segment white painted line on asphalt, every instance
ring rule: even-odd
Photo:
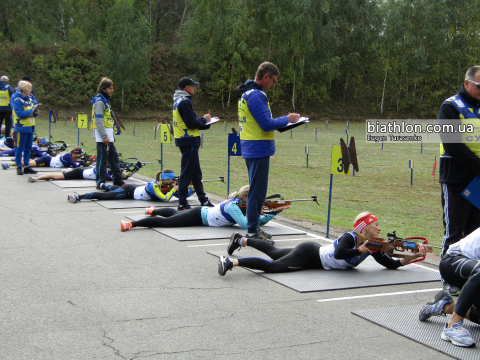
[[[186,247],[199,247],[218,246],[226,246],[229,244],[227,243],[224,243],[220,244],[210,244],[192,245]],[[301,241],[310,240],[310,238],[305,238],[301,239],[283,239],[281,240],[275,239],[275,242],[279,242],[294,241]]]
[[[336,298],[326,299],[316,300],[319,302],[340,301],[343,300],[347,300],[365,298],[375,297],[390,296],[397,295],[410,294],[428,292],[439,291],[443,289],[441,288],[437,288],[435,289],[426,289],[422,290],[410,291],[391,293],[374,294],[370,295],[354,296],[350,297]]]

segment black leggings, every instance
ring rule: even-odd
[[[78,196],[80,200],[86,199],[107,200],[130,199],[134,199],[134,191],[138,186],[132,184],[128,184],[109,192],[92,192],[81,195]]]
[[[439,267],[440,273],[443,279],[449,284],[462,289],[455,307],[455,313],[465,318],[466,313],[470,308],[470,320],[480,325],[480,260],[470,259],[464,256],[453,256],[447,254],[441,261]]]
[[[238,259],[239,266],[247,267],[252,269],[261,270],[268,273],[278,273],[295,271],[305,269],[323,269],[319,255],[320,244],[313,242],[305,242],[298,245],[294,248],[277,248],[264,240],[258,240],[248,239],[248,245],[264,253],[275,261],[254,257],[242,258]]]
[[[65,180],[81,179],[85,179],[83,177],[83,174],[84,168],[73,168],[63,173]]]
[[[132,222],[132,227],[179,227],[202,226],[203,224],[201,214],[202,207],[200,206],[187,210],[183,210],[179,211],[173,208],[164,207],[154,210],[152,214],[163,216],[161,217],[151,217]]]

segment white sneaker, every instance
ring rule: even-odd
[[[446,324],[441,335],[442,340],[446,341],[450,341],[454,345],[462,347],[475,347],[475,342],[467,329],[463,327],[463,321],[459,321],[461,322],[452,324],[450,328],[446,328]]]

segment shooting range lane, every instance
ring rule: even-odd
[[[464,348],[455,346],[450,342],[441,340],[441,333],[447,318],[440,316],[432,317],[423,323],[418,320],[418,314],[423,305],[416,305],[418,306],[398,307],[355,311],[351,314],[353,314],[380,326],[433,349],[457,359],[472,360],[480,359],[480,347],[470,348]],[[480,327],[472,322],[465,320],[464,324],[473,338],[478,340],[480,337]]]
[[[116,209],[139,208],[146,208],[151,206],[160,207],[178,207],[178,198],[172,198],[169,202],[165,202],[149,200],[136,200],[132,199],[116,200],[91,200],[95,203],[104,207],[108,209]],[[200,202],[195,198],[187,198],[190,205],[200,205]]]
[[[152,229],[162,234],[170,237],[178,241],[193,241],[200,240],[223,239],[230,238],[233,232],[245,233],[245,230],[236,224],[235,226],[221,227],[197,226],[177,228],[165,228],[157,227]],[[270,222],[262,227],[264,230],[272,235],[304,235],[306,232],[272,222]],[[145,215],[128,215],[127,218],[134,221],[137,221],[146,217]],[[305,240],[309,240],[307,237]]]
[[[438,272],[422,266],[412,266],[402,267],[396,270],[388,270],[374,261],[370,256],[356,268],[348,270],[304,270],[287,273],[266,273],[256,270],[246,269],[298,292],[309,292],[335,290],[391,285],[439,281],[440,277]],[[248,247],[242,247],[240,252],[235,252],[231,258],[252,257],[269,258],[260,252]],[[206,251],[212,255],[218,257],[221,255],[227,255],[226,248],[222,251]],[[231,272],[227,272],[227,276],[235,276],[235,269]]]
[[[84,179],[86,180],[52,180],[48,181],[48,182],[61,188],[80,188],[95,187],[96,185],[95,180],[88,180]],[[134,179],[129,179],[125,180],[125,183],[129,184],[140,185],[146,183],[140,180]],[[113,181],[108,181],[107,184],[111,185]],[[104,191],[102,190],[97,190],[100,191]]]

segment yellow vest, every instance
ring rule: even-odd
[[[8,89],[4,90],[0,90],[0,107],[9,106],[10,102],[10,98],[9,94]]]
[[[454,105],[460,112],[459,117],[459,126],[461,123],[461,129],[465,129],[469,126],[474,126],[474,133],[462,133],[461,136],[462,143],[464,143],[476,156],[480,157],[480,108],[471,108],[461,96],[457,94],[457,95],[451,97],[445,101],[450,103]],[[450,155],[444,151],[443,143],[440,143],[440,156],[448,156]]]
[[[24,119],[20,119],[17,115],[14,109],[11,110],[13,110],[14,122],[14,126],[17,127],[31,127],[35,125],[35,118],[33,112],[31,113],[30,117]],[[25,100],[19,97],[14,100],[17,101],[21,101],[23,105],[23,110],[25,111],[30,110],[34,108],[34,104],[29,97],[29,100]]]
[[[247,102],[250,96],[255,92],[260,90],[255,89],[251,89],[243,94],[238,103],[238,115],[239,119],[240,139],[243,140],[274,140],[274,131],[264,132],[260,127],[252,115],[248,107]],[[270,111],[270,117],[271,115],[271,111],[269,103],[267,99],[267,104]]]
[[[174,101],[173,110],[173,120],[174,134],[174,138],[180,138],[195,137],[200,136],[199,129],[189,129],[184,122],[178,110],[178,107],[181,102],[187,99],[186,97],[181,97]]]
[[[104,127],[107,128],[113,128],[114,124],[114,120],[113,118],[110,104],[105,104],[106,108],[104,112],[103,123]],[[93,124],[95,124],[95,102],[92,107],[92,114]],[[102,100],[98,100],[96,101],[100,101]]]

